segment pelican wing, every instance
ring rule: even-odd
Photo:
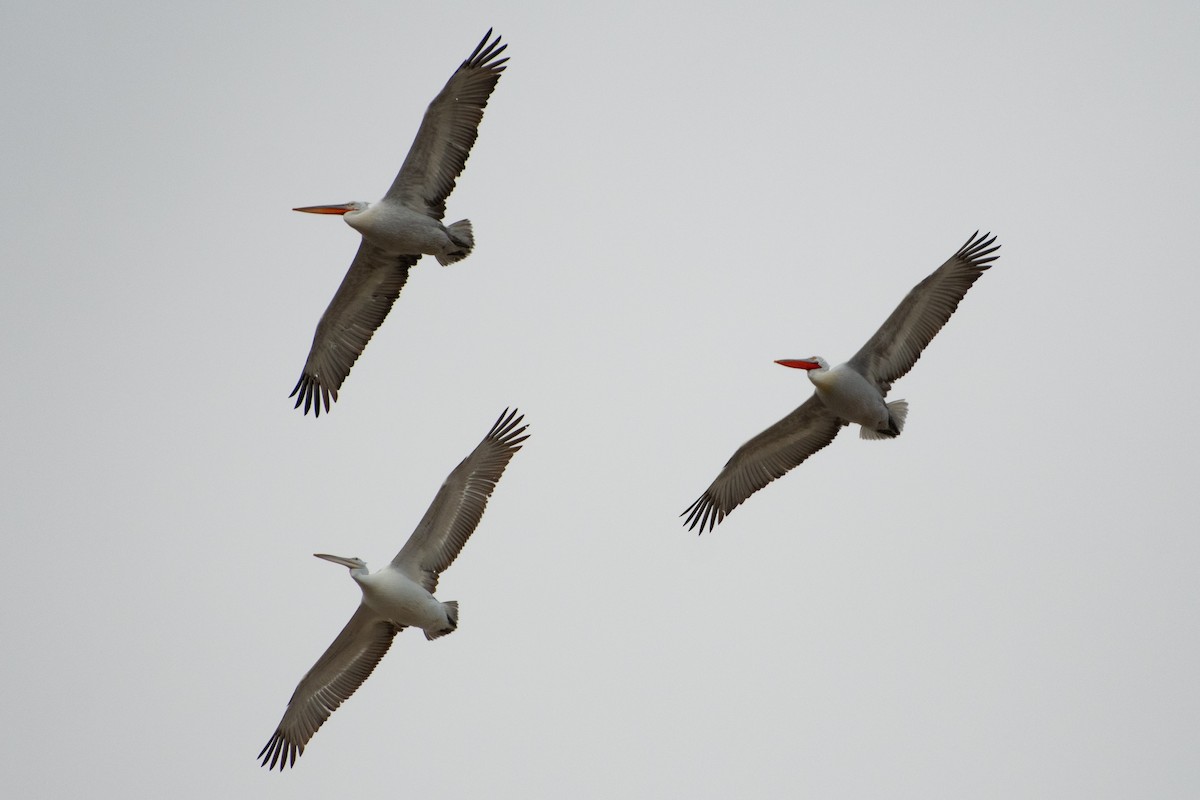
[[[493,32],[490,28],[469,58],[465,60],[430,104],[411,148],[385,199],[399,201],[409,208],[426,214],[440,221],[445,214],[445,203],[463,169],[476,138],[485,107],[509,58],[498,58],[508,45],[500,45],[500,36],[487,43]]]
[[[870,380],[886,395],[892,384],[912,368],[925,348],[950,318],[969,289],[998,256],[992,255],[1000,246],[992,246],[996,237],[986,234],[980,237],[977,231],[950,259],[914,287],[873,336],[847,363]]]
[[[258,756],[269,769],[292,766],[314,734],[328,718],[368,677],[391,646],[394,636],[404,628],[378,617],[363,604],[358,609],[330,646],[298,684],[276,731]]]
[[[305,415],[312,406],[318,418],[321,412],[322,400],[327,413],[332,402],[337,400],[338,390],[375,331],[383,322],[405,284],[410,270],[421,256],[417,255],[390,255],[364,239],[337,291],[318,323],[311,348],[302,374],[290,396],[296,396],[296,409],[303,403]]]
[[[787,416],[742,445],[733,455],[713,482],[698,499],[680,515],[687,517],[684,523],[689,529],[711,530],[729,513],[754,493],[800,464],[811,455],[829,444],[840,430],[841,423],[815,395]]]
[[[392,565],[423,585],[431,593],[436,591],[439,574],[453,562],[479,523],[489,498],[510,460],[527,438],[525,425],[520,425],[523,419],[516,409],[506,409],[479,445],[450,474],[439,490],[434,500],[408,541],[392,561]]]

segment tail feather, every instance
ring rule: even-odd
[[[459,248],[442,255],[436,256],[440,265],[445,266],[461,260],[471,253],[474,246],[473,229],[469,220],[464,219],[447,226],[446,231],[452,242]]]
[[[875,430],[860,426],[860,438],[869,440],[888,439],[898,436],[903,431],[908,409],[908,403],[902,399],[887,403],[887,408],[889,412],[889,421],[887,429]]]
[[[431,631],[425,629],[425,635],[428,640],[434,640],[450,633],[456,630],[458,623],[458,601],[448,601],[441,604],[447,615],[448,627],[438,630]]]

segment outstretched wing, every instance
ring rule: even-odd
[[[389,649],[395,635],[403,628],[378,617],[363,604],[358,609],[330,646],[299,683],[274,734],[259,754],[262,765],[270,768],[292,766],[314,734],[328,718],[366,679]]]
[[[684,523],[690,530],[699,525],[699,533],[710,530],[735,508],[760,489],[800,464],[811,455],[830,443],[838,433],[841,423],[815,395],[787,416],[742,445],[733,455],[713,482],[698,499],[680,515],[687,517]]]
[[[951,258],[913,288],[873,336],[847,363],[871,381],[886,395],[892,384],[911,369],[925,348],[950,318],[969,289],[998,256],[992,255],[1000,246],[992,246],[996,237],[976,232]]]
[[[390,255],[364,239],[335,295],[318,323],[311,348],[301,376],[290,396],[296,396],[296,409],[303,403],[305,415],[311,407],[319,418],[322,402],[327,413],[332,402],[337,400],[338,390],[375,331],[383,322],[405,284],[410,270],[421,255]]]
[[[392,565],[423,585],[431,594],[435,592],[439,574],[453,562],[481,520],[489,498],[510,460],[527,438],[525,425],[520,425],[523,419],[516,409],[506,409],[479,445],[450,474],[439,490],[433,502],[407,542],[392,561]]]
[[[441,221],[445,211],[445,203],[464,167],[476,138],[484,110],[509,58],[499,58],[508,45],[500,45],[500,36],[488,43],[492,33],[490,29],[470,56],[465,60],[430,104],[411,148],[396,178],[385,197]]]

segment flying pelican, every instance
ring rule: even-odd
[[[780,365],[806,370],[815,388],[813,396],[787,416],[739,447],[705,492],[681,514],[688,529],[710,530],[750,496],[830,443],[841,428],[852,422],[860,424],[860,436],[865,439],[893,438],[902,432],[908,406],[904,400],[884,402],[892,383],[908,373],[931,340],[947,322],[971,286],[998,256],[989,255],[999,249],[990,233],[980,237],[977,231],[950,259],[914,287],[874,335],[849,361],[831,368],[822,357],[777,360]]]
[[[446,200],[455,187],[476,138],[483,112],[508,58],[497,58],[506,48],[497,36],[489,45],[492,29],[456,71],[428,107],[416,137],[395,180],[382,199],[374,203],[360,202],[295,208],[300,212],[342,215],[345,222],[362,234],[362,241],[346,275],[319,322],[302,375],[290,396],[297,396],[295,408],[303,402],[305,415],[312,406],[319,418],[322,401],[326,412],[359,355],[389,312],[421,254],[432,254],[443,267],[467,257],[474,245],[471,222],[465,219],[443,227]]]
[[[347,567],[363,593],[361,604],[339,635],[298,684],[279,725],[258,757],[267,768],[291,766],[324,721],[365,681],[388,650],[395,635],[408,626],[420,627],[430,641],[455,631],[458,621],[458,601],[441,602],[434,598],[440,573],[449,567],[479,523],[490,496],[511,458],[528,437],[517,410],[505,410],[480,444],[452,471],[406,544],[386,567],[369,574],[364,560],[324,554],[314,556]]]

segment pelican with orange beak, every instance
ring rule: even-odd
[[[472,224],[466,219],[443,226],[446,201],[464,168],[490,96],[509,60],[500,56],[506,48],[490,29],[470,56],[459,67],[429,105],[415,139],[398,174],[382,200],[373,203],[361,202],[301,207],[293,210],[309,213],[339,215],[362,236],[362,242],[344,278],[318,324],[303,372],[291,394],[306,415],[311,407],[317,417],[337,399],[339,389],[376,329],[382,324],[406,282],[410,270],[424,254],[433,255],[443,267],[465,258],[474,248]]]

